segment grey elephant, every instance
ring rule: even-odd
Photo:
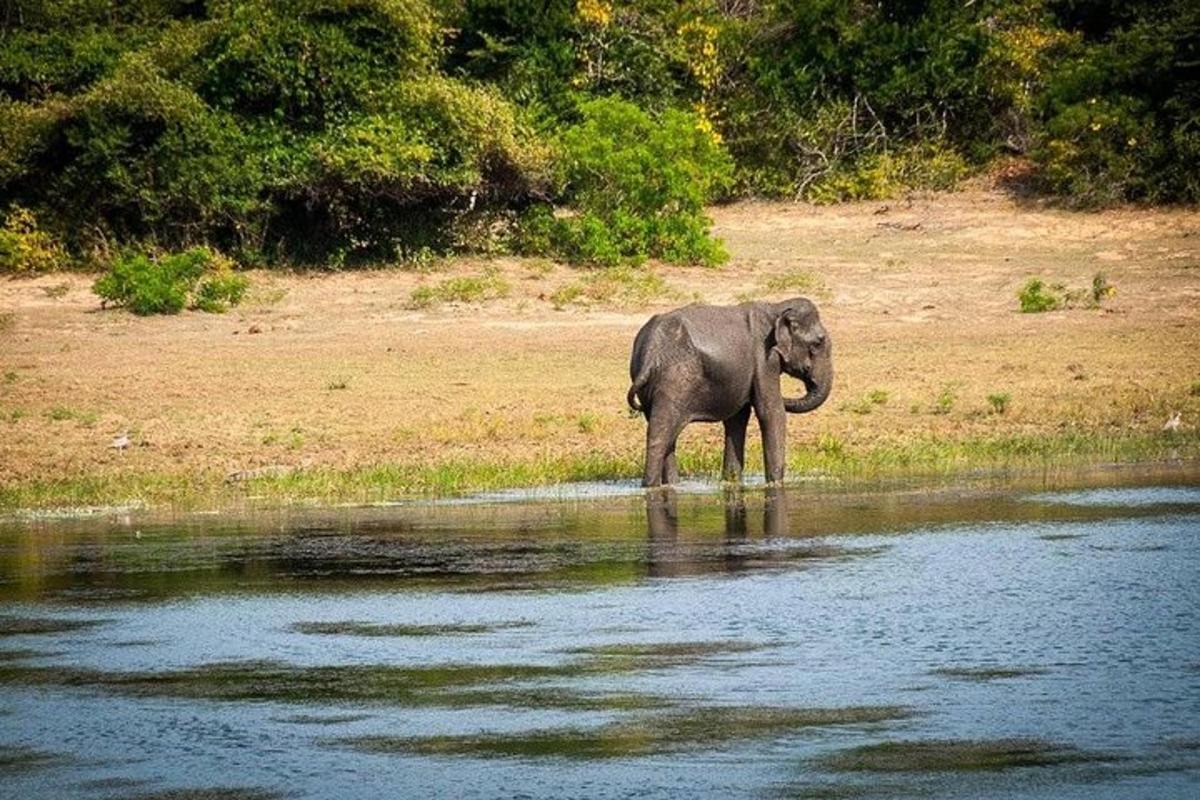
[[[786,414],[812,412],[828,399],[833,381],[832,344],[814,303],[803,297],[777,303],[754,302],[731,306],[692,305],[652,317],[640,330],[634,342],[630,367],[632,385],[626,397],[630,407],[645,414],[648,423],[643,485],[648,487],[677,482],[676,441],[685,425],[695,421],[723,422],[725,430],[723,479],[741,480],[747,423],[753,410],[762,432],[766,479],[774,483],[784,477],[786,450]],[[808,392],[801,398],[784,398],[779,383],[783,372],[802,381]]]

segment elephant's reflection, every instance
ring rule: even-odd
[[[724,539],[720,547],[713,548],[695,540],[681,542],[677,493],[672,489],[663,489],[649,493],[646,498],[649,549],[648,570],[650,575],[666,577],[719,571],[736,572],[746,568],[747,552],[737,546],[750,539],[745,491],[738,487],[727,490],[724,497]],[[765,488],[762,512],[762,534],[764,538],[786,537],[790,531],[786,492],[778,486]]]

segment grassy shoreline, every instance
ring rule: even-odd
[[[635,480],[640,473],[640,453],[613,454],[589,453],[506,460],[452,459],[433,464],[381,464],[345,469],[317,467],[249,477],[235,482],[215,473],[136,473],[83,475],[0,486],[0,513],[127,507],[174,511],[227,511],[248,506],[261,510],[310,505],[361,505],[393,501],[446,498],[497,490],[539,487],[586,481]],[[1006,434],[956,439],[921,437],[902,443],[880,444],[860,449],[793,446],[789,459],[788,481],[797,483],[819,479],[845,486],[911,479],[944,482],[989,476],[998,477],[1025,475],[1041,470],[1200,462],[1200,432],[1120,433],[1078,431],[1047,435]],[[679,454],[684,477],[717,481],[722,453],[714,445],[702,444]],[[760,458],[752,444],[748,463],[755,464]]]

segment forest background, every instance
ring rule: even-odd
[[[828,202],[888,197],[909,189],[944,189],[1007,158],[1019,158],[1021,188],[1085,207],[1125,202],[1192,203],[1200,196],[1200,3],[1090,0],[635,0],[3,0],[0,17],[0,271],[31,272],[77,264],[100,269],[137,252],[158,253],[202,245],[238,266],[379,264],[464,252],[542,255],[577,263],[613,265],[654,258],[673,263],[718,263],[726,254],[708,232],[706,204],[748,196]]]

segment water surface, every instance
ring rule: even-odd
[[[651,496],[622,485],[574,487],[534,496],[511,493],[452,503],[279,512],[263,515],[7,520],[0,534],[0,796],[108,797],[956,797],[1103,798],[1199,796],[1200,775],[1200,471],[1186,465],[1172,470],[1048,478],[1017,486],[911,487],[849,492],[811,486],[733,491],[701,486]]]

